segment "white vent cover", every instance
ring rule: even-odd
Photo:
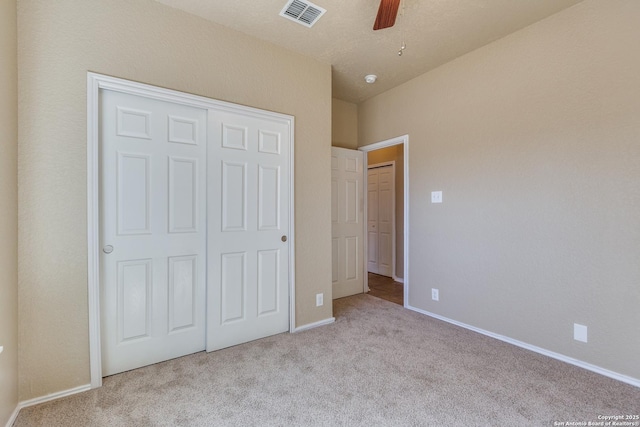
[[[326,10],[312,3],[305,0],[289,0],[280,13],[281,16],[301,24],[309,28],[313,26],[326,11]]]

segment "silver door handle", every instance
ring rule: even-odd
[[[107,245],[103,247],[103,252],[107,254],[108,254],[112,253],[114,249],[113,246],[109,245]]]

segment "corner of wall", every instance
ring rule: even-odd
[[[18,229],[17,142],[17,114],[18,109],[17,92],[17,11],[15,0],[11,0],[0,3],[0,91],[3,95],[0,99],[0,170],[0,345],[3,349],[0,353],[0,377],[2,385],[0,389],[0,425],[7,423],[11,425],[17,414],[18,398],[18,315],[17,311],[18,299]]]
[[[352,103],[341,100],[336,98],[332,98],[332,146],[350,149],[357,149],[358,145],[358,118],[357,105]]]

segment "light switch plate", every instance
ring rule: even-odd
[[[442,203],[442,191],[432,191],[431,194],[431,202],[434,203]]]

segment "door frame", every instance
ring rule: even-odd
[[[404,278],[404,307],[409,308],[410,277],[409,272],[409,197],[409,135],[407,134],[357,148],[365,153],[364,164],[364,170],[368,170],[368,152],[401,144],[403,144],[404,192],[404,225],[403,229],[404,241],[403,248],[404,246]],[[367,263],[363,263],[364,285],[364,293],[368,292],[368,272]],[[364,206],[367,207],[367,180],[364,180],[364,198],[365,196]],[[367,221],[367,208],[364,211],[364,226],[366,227]],[[367,237],[366,228],[365,229],[364,242],[367,249]]]
[[[99,218],[100,198],[99,186],[100,178],[100,162],[99,155],[100,149],[99,126],[100,120],[99,93],[100,89],[115,91],[208,110],[220,110],[280,121],[289,127],[289,184],[288,188],[289,198],[289,223],[287,233],[289,237],[289,332],[295,332],[295,225],[294,174],[295,120],[293,116],[240,105],[150,85],[94,73],[88,71],[87,79],[87,269],[89,353],[91,388],[102,387],[102,365],[100,331],[100,226]]]
[[[371,169],[376,169],[390,166],[392,174],[392,205],[393,203],[392,212],[392,236],[391,259],[392,257],[391,276],[394,281],[398,281],[396,273],[396,246],[397,242],[396,227],[396,206],[397,208],[395,186],[396,182],[395,173],[396,170],[395,165],[396,161],[387,161],[368,165],[367,166],[367,183],[368,181],[368,171]],[[368,203],[364,210],[365,219],[368,219]],[[365,249],[368,255],[368,238],[365,242]],[[365,202],[368,202],[368,191],[365,198]],[[378,249],[380,247],[378,238]],[[368,223],[367,226],[366,224],[368,234]],[[379,208],[378,213],[379,215]]]

